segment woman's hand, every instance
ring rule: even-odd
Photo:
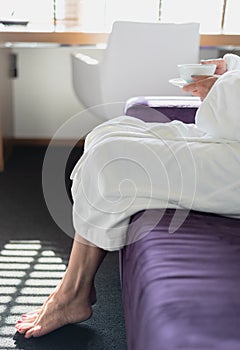
[[[216,64],[216,67],[215,74],[220,75],[224,74],[227,70],[227,64],[225,60],[221,58],[217,59],[215,59],[201,60],[201,64]]]
[[[183,89],[185,92],[189,92],[194,96],[199,96],[201,100],[205,100],[204,99],[207,95],[216,81],[217,81],[218,77],[217,75],[211,76],[202,75],[200,76],[192,76],[193,82],[184,86]]]

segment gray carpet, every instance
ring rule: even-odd
[[[0,350],[26,349],[43,350],[126,350],[124,322],[119,277],[118,253],[112,253],[107,256],[97,275],[96,284],[98,295],[98,301],[94,308],[93,318],[81,324],[69,325],[40,338],[25,340],[23,336],[15,332],[14,324],[21,314],[36,307],[42,303],[60,279],[67,264],[69,252],[71,248],[72,240],[58,228],[48,213],[43,198],[41,184],[41,170],[45,149],[37,147],[17,147],[6,166],[5,170],[0,176]],[[67,177],[73,165],[81,153],[81,149],[77,149],[72,153],[67,170]],[[66,181],[69,189],[70,183]]]

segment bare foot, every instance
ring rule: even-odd
[[[35,310],[35,312],[23,316],[21,320],[17,323],[16,327],[19,332],[25,335],[26,338],[35,337],[39,337],[65,325],[84,321],[91,317],[92,313],[92,308],[91,303],[96,302],[96,292],[94,286],[94,278],[97,271],[107,252],[100,248],[93,246],[74,240],[67,270],[57,288],[49,297],[40,309]]]
[[[54,293],[49,297],[40,310],[38,310],[35,312],[27,314],[25,320],[22,316],[22,320],[15,325],[19,333],[25,334],[26,338],[34,337],[38,337],[46,334],[51,332],[56,329],[61,327],[67,324],[82,322],[86,320],[91,317],[92,313],[92,309],[88,299],[88,297],[84,297],[84,293],[74,296],[66,295],[60,291]]]
[[[48,297],[42,306],[25,314],[23,314],[18,322],[18,324],[22,322],[27,323],[31,323],[35,321],[49,300],[52,298],[59,288],[57,287]],[[91,289],[90,293],[89,298],[90,303],[92,306],[96,304],[97,300],[96,293],[96,289],[94,284],[93,283]]]

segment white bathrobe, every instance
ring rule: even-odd
[[[157,123],[147,123],[135,118],[123,116],[114,119],[102,124],[96,128],[87,136],[84,154],[76,165],[71,176],[73,181],[72,192],[74,202],[73,209],[73,221],[76,232],[87,240],[100,247],[109,251],[116,250],[140,238],[141,237],[127,237],[127,230],[131,215],[145,209],[162,209],[171,208],[182,209],[182,216],[171,228],[172,233],[183,221],[190,209],[209,212],[232,217],[240,218],[240,57],[229,54],[225,56],[229,71],[219,78],[198,110],[196,117],[196,124],[185,124],[179,121],[173,121],[165,124]]]

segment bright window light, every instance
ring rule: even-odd
[[[46,278],[53,279],[59,279],[63,277],[63,273],[61,272],[56,271],[52,272],[48,271],[34,271],[29,274],[30,278],[44,278],[48,279]]]
[[[219,33],[221,30],[221,21],[223,4],[223,0],[217,0],[213,1],[205,0],[162,0],[161,15],[161,22],[196,22],[200,23],[200,33]]]
[[[2,286],[4,287],[0,287],[0,295],[8,294],[12,294],[16,292],[17,288],[16,290],[16,287],[12,287],[6,286],[8,287]]]
[[[28,296],[24,295],[16,298],[15,303],[18,304],[23,304],[25,305],[32,304],[30,305],[34,304],[37,308],[37,306],[41,306],[45,301],[46,300],[46,296],[32,296],[34,295]]]
[[[29,21],[29,25],[32,29],[53,30],[53,24],[55,24],[57,29],[64,31],[68,26],[74,31],[105,32],[110,32],[114,21],[123,20],[149,22],[155,21],[180,23],[183,22],[196,22],[200,23],[200,32],[204,34],[207,33],[231,33],[235,34],[240,33],[240,23],[239,19],[240,7],[240,0],[227,0],[226,5],[224,28],[221,29],[224,0],[215,0],[213,1],[205,0],[118,0],[22,0],[0,0],[0,20],[24,20]]]
[[[23,295],[31,295],[29,296],[36,295],[45,295],[45,297],[47,297],[52,293],[53,289],[52,287],[41,287],[37,286],[39,287],[26,287],[22,288],[21,293]]]
[[[0,269],[0,277],[3,278],[1,277],[17,278],[22,278],[24,277],[26,273],[23,271],[15,270],[17,271],[12,270],[14,271],[9,271]]]
[[[231,33],[233,34],[240,33],[240,22],[239,18],[240,12],[240,1],[238,0],[228,0],[226,8],[225,22],[224,29],[224,33]]]
[[[114,21],[119,20],[141,21],[150,22],[158,20],[159,12],[159,0],[120,0],[83,0],[82,11],[83,9],[82,18],[82,25],[84,29],[92,30],[97,29],[107,31],[111,31],[112,25]]]
[[[11,262],[12,263],[6,262],[8,263],[0,263],[0,271],[5,270],[3,271],[8,270],[18,270],[22,269],[20,270],[25,270],[29,268],[30,266],[30,264],[13,263]]]
[[[2,327],[0,330],[1,339],[3,340],[5,338],[2,336],[11,336],[13,332],[12,331],[12,327],[8,326],[4,326],[6,327]],[[9,350],[12,350],[12,347],[9,346]],[[8,348],[6,345],[5,350],[8,350]],[[7,338],[4,340],[7,341]],[[0,349],[4,349],[2,348],[0,348]],[[4,341],[3,342],[4,344]]]
[[[39,264],[35,264],[34,269],[34,270],[49,271],[53,271],[51,270],[58,271],[65,271],[66,269],[66,265],[64,264],[51,264],[47,263],[45,264],[41,263]]]
[[[53,5],[53,0],[20,0],[22,1],[16,0],[0,0],[0,10],[1,18],[7,19],[18,20],[28,20],[32,22],[37,22],[39,23],[44,22],[51,22],[53,18],[53,14],[54,10]]]
[[[19,278],[1,278],[0,276],[0,285],[7,286],[16,286],[20,284],[21,283],[21,279]]]
[[[40,257],[38,260],[39,263],[47,264],[51,264],[62,263],[62,259],[57,257]]]
[[[1,18],[13,20],[27,20],[32,24],[49,24],[53,23],[54,15],[54,3],[55,5],[55,16],[58,24],[62,24],[76,26],[80,26],[83,30],[98,31],[111,31],[112,23],[116,20],[154,21],[158,20],[159,8],[159,0],[101,0],[21,0],[23,1],[15,0],[0,0],[0,10]]]

